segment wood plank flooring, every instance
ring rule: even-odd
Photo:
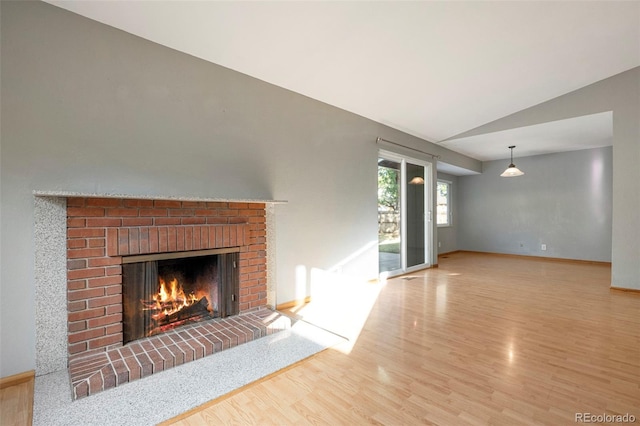
[[[632,415],[640,422],[640,294],[610,290],[610,267],[605,266],[467,253],[456,253],[440,260],[439,268],[411,274],[412,279],[394,278],[383,288],[356,343],[348,354],[331,349],[232,395],[210,403],[169,425],[258,424],[262,425],[311,424],[349,425],[358,424],[408,425],[413,424],[469,425],[552,425],[575,424],[576,413]]]
[[[448,425],[575,425],[576,413],[623,415],[629,412],[640,424],[640,294],[610,290],[610,267],[605,266],[467,253],[457,253],[440,259],[439,267],[390,280],[382,289],[357,339],[348,352],[329,349],[278,373],[167,422],[176,425],[256,424],[263,425],[310,424],[331,425],[378,424],[393,425],[433,424]],[[23,424],[7,414],[6,388],[2,395],[2,424]]]
[[[31,380],[15,385],[0,389],[0,425],[5,426],[23,426],[32,424],[34,381],[32,378]]]

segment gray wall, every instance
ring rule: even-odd
[[[514,159],[515,164],[526,173],[523,177],[503,178],[499,176],[508,165],[508,160],[485,162],[482,175],[460,177],[458,181],[459,195],[459,219],[458,248],[467,250],[598,261],[611,261],[612,185],[612,147],[602,148],[518,158]],[[541,250],[541,244],[546,244],[546,251]]]
[[[613,148],[612,241],[612,286],[633,289],[640,289],[640,216],[640,158],[640,66],[630,70],[493,122],[456,136],[462,137],[493,132],[607,111],[613,111]]]
[[[459,224],[458,223],[459,215],[458,211],[459,207],[458,198],[458,177],[441,172],[437,172],[438,179],[439,179],[451,182],[451,191],[450,198],[452,218],[450,226],[442,227],[437,227],[437,240],[440,246],[436,245],[439,254],[443,254],[458,250],[457,237]]]
[[[35,368],[34,247],[34,190],[169,196],[268,199],[288,200],[289,204],[276,206],[277,304],[306,297],[310,291],[313,271],[335,269],[354,277],[371,278],[377,276],[376,136],[441,155],[448,163],[480,170],[479,162],[350,113],[133,36],[41,2],[0,2],[1,14],[1,196],[0,377]]]
[[[276,207],[277,304],[308,295],[313,268],[327,270],[339,265],[344,273],[368,278],[377,274],[376,160],[377,136],[442,156],[443,162],[480,171],[479,162],[366,119],[158,45],[40,2],[1,2],[1,105],[0,188],[1,194],[0,373],[2,377],[35,368],[34,256],[33,233],[34,189],[148,195],[286,199],[290,204]],[[614,131],[612,257],[613,285],[640,289],[640,189],[640,123],[640,68],[624,73],[469,132],[477,134],[612,110]]]

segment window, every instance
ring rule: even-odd
[[[451,182],[439,180],[437,182],[437,226],[451,226],[451,204],[450,200],[451,188]]]

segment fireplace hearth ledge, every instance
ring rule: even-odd
[[[72,387],[72,399],[78,399],[149,376],[252,341],[291,328],[291,319],[267,308],[260,308],[256,310],[229,317],[200,322],[175,329],[165,333],[137,340],[112,350],[72,360],[69,367],[70,380]]]
[[[152,426],[190,410],[280,370],[328,348],[339,348],[345,339],[303,321],[293,321],[291,328],[177,367],[97,394],[86,398],[71,400],[68,371],[60,371],[35,378],[33,426],[58,426],[98,424],[103,425],[125,425]]]

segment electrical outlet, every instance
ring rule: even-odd
[[[438,244],[438,248],[442,247],[441,246],[441,242],[439,240]]]
[[[542,251],[546,251],[547,249],[547,245],[545,244],[541,244],[541,249]]]

